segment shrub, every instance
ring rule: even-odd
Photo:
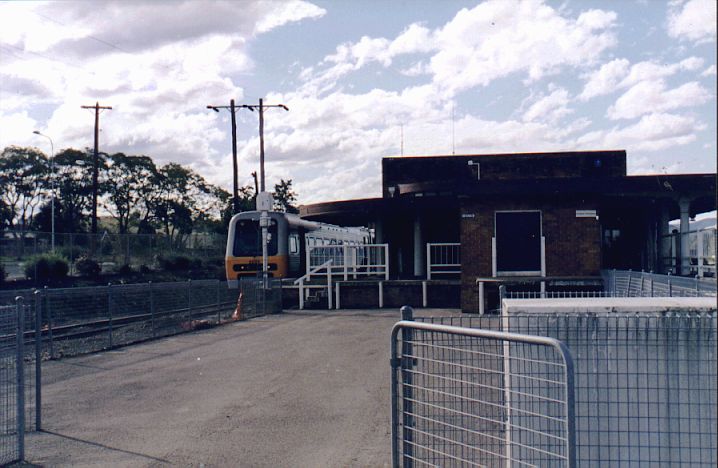
[[[99,276],[101,269],[101,267],[98,262],[90,258],[82,257],[75,263],[75,267],[80,276],[93,278]]]
[[[139,272],[142,274],[148,274],[152,272],[152,269],[148,266],[144,264],[141,264],[139,268]]]
[[[3,264],[1,262],[0,264],[0,284],[2,284],[4,282],[6,275],[5,269]]]
[[[128,264],[124,264],[118,269],[118,273],[121,275],[130,275],[134,273],[134,271],[130,265]]]
[[[198,258],[193,258],[186,255],[169,255],[165,257],[163,256],[157,257],[157,263],[159,263],[161,269],[167,271],[186,271],[195,268],[202,268],[202,261]]]
[[[43,254],[31,257],[25,264],[24,270],[26,277],[38,280],[56,280],[66,278],[69,271],[69,266],[66,259],[56,254]]]

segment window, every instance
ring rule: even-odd
[[[289,238],[289,253],[292,254],[297,254],[299,249],[298,248],[298,239],[296,234],[292,234]]]

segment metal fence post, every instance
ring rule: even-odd
[[[413,466],[413,434],[411,429],[414,425],[413,418],[409,415],[413,413],[413,406],[412,402],[413,398],[413,377],[411,373],[413,365],[413,358],[410,357],[403,360],[400,364],[402,372],[403,404],[403,451],[404,455],[403,464],[404,468]],[[407,328],[402,330],[402,356],[413,356],[413,329]],[[406,321],[413,321],[413,309],[409,306],[402,306],[400,310],[402,319]]]
[[[34,292],[35,304],[35,389],[35,427],[36,431],[41,431],[41,376],[42,348],[42,295],[41,291],[37,290]]]
[[[149,299],[150,305],[151,323],[152,335],[154,339],[156,336],[155,312],[154,295],[154,289],[152,281],[149,281]]]
[[[108,327],[109,343],[109,347],[112,348],[113,346],[112,323],[113,316],[112,293],[111,283],[108,283],[107,288],[107,292],[108,314]]]
[[[18,448],[19,460],[24,460],[25,411],[25,392],[24,369],[24,330],[25,326],[24,322],[24,302],[23,297],[19,296],[15,298],[16,304],[17,321],[16,338],[16,386],[17,390],[16,407],[16,427],[18,439]]]
[[[188,319],[191,324],[192,318],[192,305],[191,296],[192,280],[188,279],[187,283],[188,287],[187,292],[188,314]]]
[[[668,296],[671,297],[672,297],[672,287],[671,274],[669,271],[667,280],[668,284]]]
[[[44,302],[46,310],[46,314],[48,322],[48,334],[50,353],[50,359],[54,359],[55,355],[53,333],[53,319],[48,292],[48,288],[49,287],[45,286],[42,291],[42,295]]]
[[[616,296],[617,292],[617,273],[616,269],[613,270],[612,281],[612,288],[613,296]]]
[[[698,273],[695,277],[695,289],[697,294],[696,294],[698,297],[700,290],[700,285],[699,276]]]
[[[220,299],[220,295],[221,281],[217,281],[216,296],[217,319],[217,321],[218,325],[221,321]]]

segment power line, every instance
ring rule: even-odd
[[[100,110],[110,110],[113,108],[109,106],[100,106],[98,101],[94,106],[80,106],[84,109],[95,109],[94,142],[94,157],[93,180],[92,220],[92,233],[97,234],[97,205],[98,183],[98,150],[99,128],[99,118]]]
[[[132,52],[130,52],[116,45],[104,40],[92,35],[88,35],[84,37],[86,37],[94,40],[98,42],[120,51],[128,54]],[[37,12],[32,12],[36,15],[44,19],[65,27],[71,27],[66,24]]]

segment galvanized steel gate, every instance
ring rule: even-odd
[[[27,429],[40,429],[40,349],[39,330],[36,326],[38,308],[26,303],[20,296],[13,305],[0,305],[0,464],[6,464],[24,459],[24,436]]]
[[[550,338],[476,329],[421,323],[406,320],[397,323],[392,332],[392,450],[393,466],[459,466],[510,467],[514,466],[575,467],[575,452],[573,364],[568,348],[560,341]]]

